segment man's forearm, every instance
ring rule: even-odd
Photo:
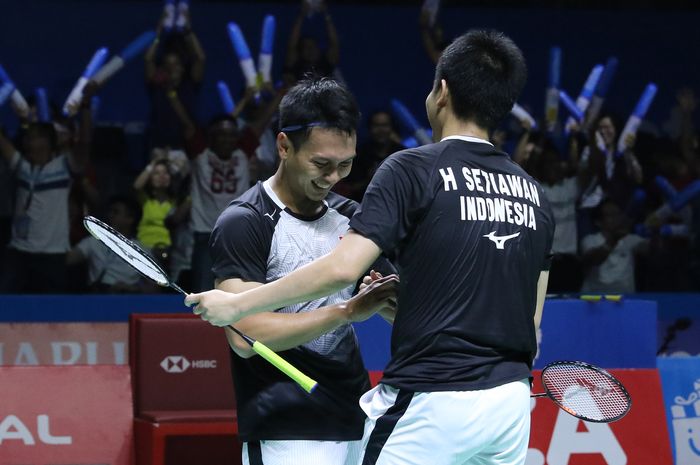
[[[356,278],[354,278],[334,262],[333,253],[296,270],[283,278],[246,292],[242,294],[244,310],[249,314],[272,310],[301,302],[311,301],[317,298],[332,294],[356,282]]]
[[[350,232],[344,236],[342,240],[332,252],[319,259],[296,270],[283,278],[240,295],[244,314],[251,314],[271,310],[301,302],[307,302],[323,296],[329,295],[355,283],[379,256],[382,252],[373,242],[355,233]]]
[[[274,351],[284,351],[309,342],[347,323],[343,309],[346,303],[340,303],[319,308],[308,312],[298,313],[275,313],[271,312],[258,314],[244,319],[236,323],[236,328],[251,337],[263,343]],[[247,343],[241,339],[235,343],[238,349],[251,350]]]

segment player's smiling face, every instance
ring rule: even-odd
[[[356,134],[351,135],[335,130],[316,127],[312,129],[308,139],[296,150],[292,149],[286,159],[286,167],[289,171],[290,187],[294,196],[302,196],[311,201],[320,202],[326,197],[332,187],[350,173],[356,149]]]

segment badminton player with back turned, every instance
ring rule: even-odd
[[[375,174],[357,211],[350,222],[351,230],[331,253],[273,283],[235,296],[218,291],[188,296],[186,302],[199,304],[194,311],[215,325],[228,324],[250,314],[332,293],[358,278],[381,253],[395,252],[401,280],[391,342],[392,356],[380,385],[363,396],[360,403],[368,418],[365,423],[363,465],[524,464],[530,429],[529,377],[536,348],[535,331],[540,321],[548,277],[549,257],[554,227],[551,209],[538,183],[487,141],[489,132],[509,113],[524,84],[527,71],[522,53],[511,40],[499,32],[474,30],[457,38],[443,53],[437,65],[433,86],[425,102],[436,143],[399,152],[389,157]]]
[[[239,436],[244,443],[243,460],[244,465],[348,465],[357,463],[365,417],[358,404],[359,398],[370,386],[350,321],[366,319],[379,310],[393,314],[396,303],[396,282],[379,282],[353,297],[354,282],[327,297],[250,316],[237,322],[237,328],[270,347],[320,384],[311,396],[254,353],[246,342],[227,328],[227,336],[232,349],[232,370],[236,390]],[[357,203],[331,192],[333,185],[349,174],[355,153],[359,112],[354,97],[345,87],[330,79],[302,81],[290,89],[280,103],[280,130],[276,143],[281,162],[277,172],[266,181],[258,183],[231,203],[218,218],[210,240],[210,250],[218,289],[240,292],[280,278],[295,269],[329,252],[347,232],[349,221],[357,207]],[[393,270],[385,259],[383,272]]]

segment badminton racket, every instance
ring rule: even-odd
[[[91,216],[83,218],[83,224],[92,236],[106,246],[140,273],[163,287],[169,287],[184,295],[188,294],[169,278],[162,268],[156,263],[154,259],[137,244],[125,237],[120,233],[105,223]],[[293,380],[308,393],[313,392],[317,385],[316,381],[307,376],[262,343],[244,334],[233,326],[229,326],[232,330],[247,342],[254,351]]]
[[[552,400],[563,410],[576,417],[589,422],[608,423],[616,421],[624,417],[629,411],[631,407],[631,397],[620,381],[605,370],[580,361],[557,361],[549,364],[544,367],[541,374],[541,379],[545,392],[531,395],[531,397],[548,397]]]

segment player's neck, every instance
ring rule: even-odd
[[[282,166],[277,171],[272,177],[270,181],[270,186],[282,203],[294,213],[299,215],[311,217],[317,215],[324,205],[323,201],[314,201],[302,194],[296,195],[285,178],[288,175]]]
[[[440,140],[450,136],[465,136],[477,138],[489,141],[488,130],[471,121],[466,121],[455,118],[447,118],[443,126],[440,135],[439,133]]]

